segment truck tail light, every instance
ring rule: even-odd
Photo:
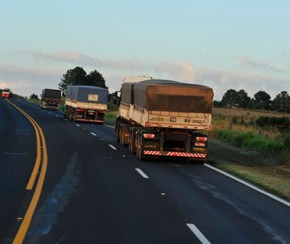
[[[206,142],[207,141],[207,137],[196,137],[196,140],[199,142]]]
[[[155,134],[147,133],[142,135],[144,136],[143,137],[147,139],[153,139],[155,136]]]

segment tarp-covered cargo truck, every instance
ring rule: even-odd
[[[140,159],[164,156],[171,157],[184,157],[191,160],[204,161],[207,159],[207,136],[201,132],[211,130],[213,94],[213,89],[206,86],[178,82],[176,81],[151,79],[146,81],[123,83],[121,89],[120,105],[116,122],[115,133],[118,141],[123,145],[128,145],[129,149],[132,153],[136,153],[138,158]]]
[[[68,86],[66,95],[65,104],[65,117],[71,120],[76,121],[93,122],[103,124],[105,114],[107,110],[108,90],[103,88],[92,86]]]
[[[40,104],[41,108],[46,109],[50,109],[57,110],[59,109],[59,105],[61,100],[61,91],[56,89],[49,89],[47,88],[42,90],[41,99]]]

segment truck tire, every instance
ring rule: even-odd
[[[129,152],[130,150],[131,154],[135,154],[136,152],[136,144],[135,139],[134,130],[130,130],[129,137],[129,144],[128,148],[129,146]]]
[[[121,125],[121,129],[120,127],[119,132],[120,143],[123,147],[124,145],[124,129]]]
[[[135,154],[136,152],[135,142],[133,140],[129,142],[129,149],[131,153],[131,154]]]
[[[143,161],[145,158],[142,152],[142,137],[138,135],[137,142],[137,147],[136,152],[137,156],[140,161]]]
[[[120,140],[120,121],[117,119],[115,126],[115,132],[116,140],[119,144]]]
[[[74,111],[72,119],[74,123],[75,121],[76,123],[76,113]]]
[[[119,143],[120,142],[119,129],[116,129],[115,131],[116,141]]]
[[[67,109],[64,113],[64,118],[67,119],[68,119],[68,113]]]

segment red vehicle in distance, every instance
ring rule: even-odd
[[[4,88],[6,89],[2,89],[2,93],[1,94],[2,98],[8,98],[12,97],[12,93],[10,89],[8,88]]]

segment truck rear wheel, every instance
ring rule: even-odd
[[[129,137],[129,152],[130,150],[131,154],[135,154],[136,152],[136,143],[135,141],[136,139],[134,130],[130,130]]]
[[[120,142],[119,129],[116,129],[115,131],[116,141],[119,143]]]
[[[142,136],[138,135],[137,140],[137,146],[136,153],[139,160],[142,161],[146,158],[145,157],[143,154],[142,145]]]
[[[120,143],[123,147],[124,145],[124,128],[121,126],[119,130],[119,133]]]

